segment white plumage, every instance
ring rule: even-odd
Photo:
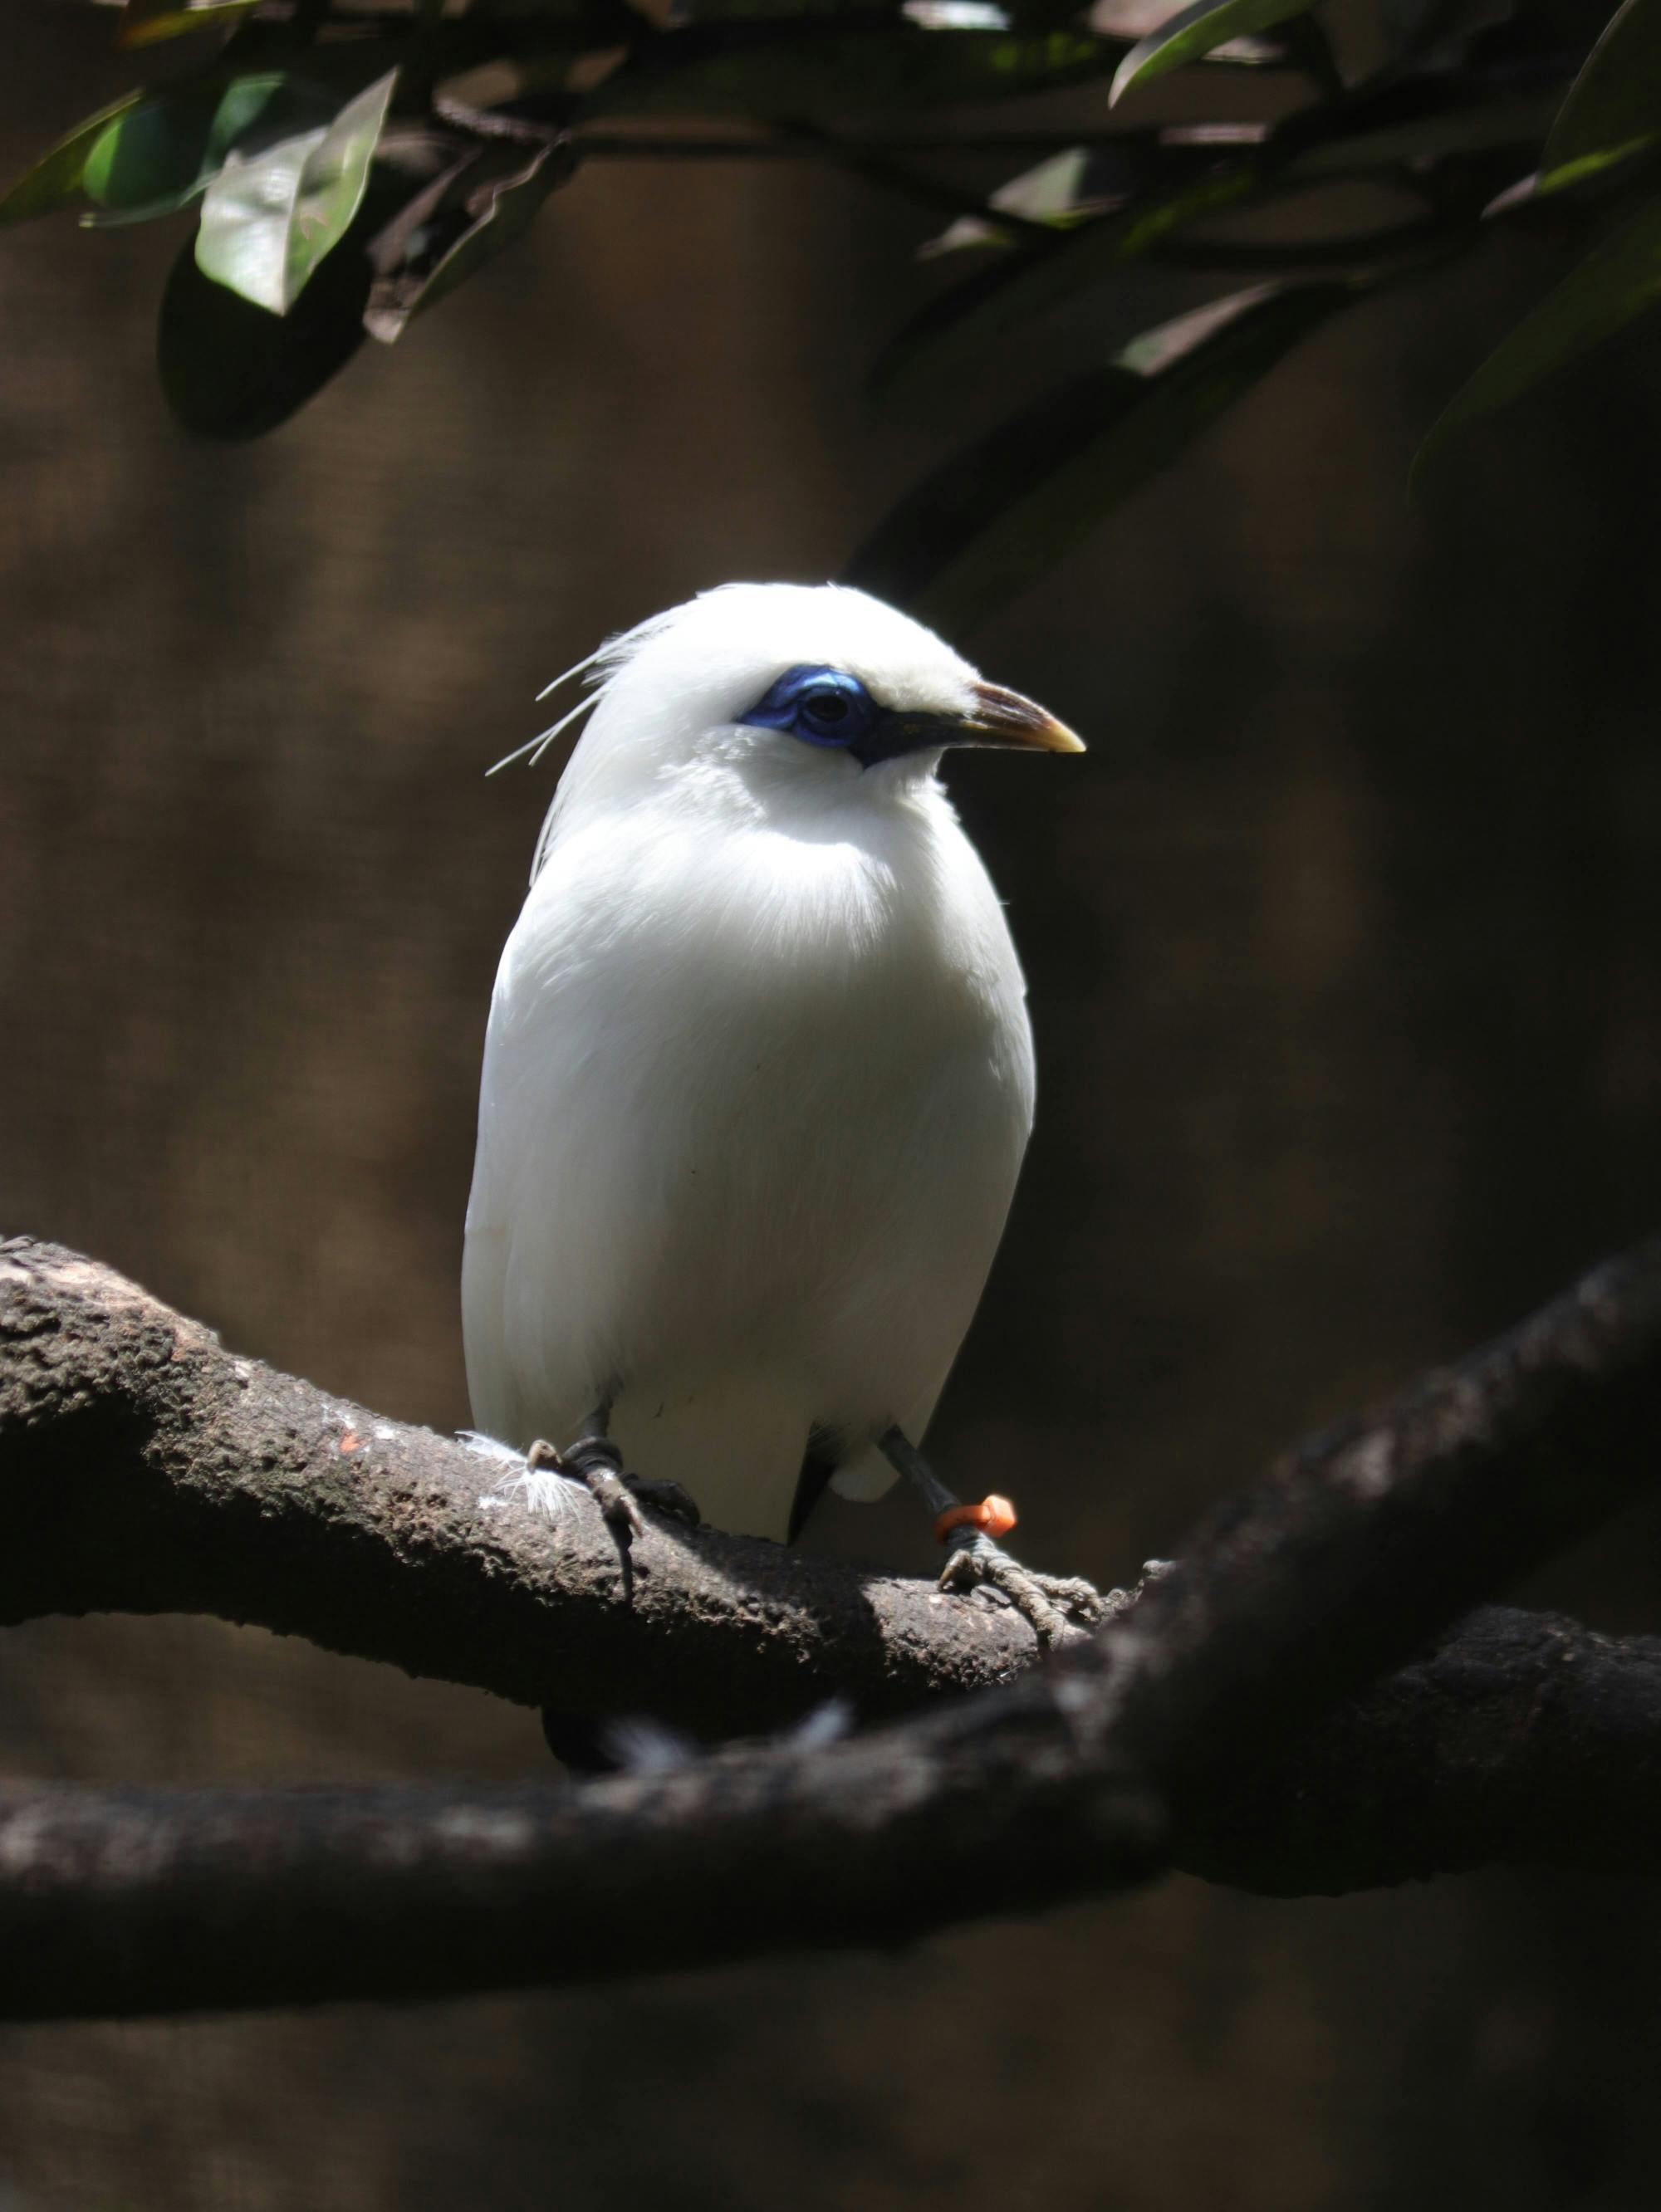
[[[811,1433],[830,1437],[839,1491],[872,1498],[895,1479],[872,1442],[892,1424],[920,1439],[976,1306],[1002,1228],[1033,1116],[1033,1058],[1022,975],[1000,903],[934,774],[948,737],[1077,750],[1077,740],[1014,695],[995,691],[935,635],[889,607],[849,588],[735,585],[704,595],[614,641],[593,664],[598,699],[545,823],[529,896],[503,951],[490,1017],[462,1284],[468,1381],[479,1428],[512,1444],[569,1440],[597,1403],[612,1398],[611,1435],[633,1473],[683,1482],[718,1526],[782,1538]],[[868,766],[847,744],[745,720],[789,672],[840,672],[879,717]]]

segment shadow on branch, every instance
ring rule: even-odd
[[[216,1792],[0,1790],[0,2014],[45,2018],[440,1995],[727,1961],[772,1950],[904,1941],[950,1923],[1105,1892],[1172,1865],[1279,1894],[1346,1890],[1502,1860],[1654,1869],[1661,1857],[1661,1643],[1604,1638],[1558,1618],[1467,1609],[1596,1525],[1652,1481],[1661,1422],[1661,1244],[1607,1264],[1517,1329],[1367,1416],[1305,1442],[1260,1487],[1220,1506],[1108,1628],[1038,1668],[1025,1624],[987,1606],[713,1532],[648,1531],[625,1606],[614,1550],[586,1498],[552,1529],[499,1500],[491,1465],[461,1445],[391,1423],[243,1358],[112,1272],[55,1248],[18,1240],[0,1246],[0,1445],[14,1538],[0,1566],[0,1621],[92,1609],[210,1611],[539,1705],[646,1712],[721,1734],[779,1729],[834,1692],[873,1726],[831,1745],[782,1738],[593,1784]]]

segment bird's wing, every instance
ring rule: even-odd
[[[525,1444],[519,1401],[507,1355],[504,1322],[505,1290],[510,1252],[509,1191],[495,1109],[499,1071],[493,1067],[496,1026],[494,1008],[482,1075],[478,1140],[465,1230],[461,1291],[464,1345],[470,1401],[475,1425],[482,1432],[502,1440]]]
[[[572,926],[558,899],[539,902],[534,892],[505,945],[493,993],[481,1078],[477,1152],[466,1218],[462,1276],[463,1328],[468,1381],[475,1424],[485,1432],[522,1448],[539,1435],[562,1442],[597,1401],[585,1335],[567,1309],[594,1294],[595,1261],[581,1201],[587,1133],[572,1097],[573,1075],[585,1048],[565,955]]]

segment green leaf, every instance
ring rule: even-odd
[[[1050,392],[946,464],[894,508],[850,565],[845,578],[951,631],[966,629],[1003,603],[1141,484],[1176,459],[1217,416],[1259,381],[1294,345],[1360,295],[1363,287],[1346,281],[1262,288],[1230,296],[1145,333],[1100,368]]]
[[[116,41],[118,46],[131,50],[203,29],[222,28],[240,20],[255,3],[255,0],[126,0]]]
[[[56,210],[80,196],[88,155],[116,120],[134,110],[145,95],[136,90],[79,125],[0,197],[0,223],[21,221]]]
[[[1239,38],[1266,30],[1307,10],[1314,0],[1196,0],[1141,39],[1118,64],[1109,94],[1110,106],[1116,104],[1132,88],[1204,57],[1211,49]]]
[[[261,435],[287,420],[349,361],[366,338],[362,318],[373,273],[358,241],[349,241],[326,260],[287,317],[271,315],[202,275],[188,242],[173,266],[162,297],[158,334],[158,364],[163,392],[176,419],[196,435],[219,441],[243,441]]]
[[[374,151],[383,127],[399,72],[393,69],[349,100],[329,125],[285,138],[250,158],[232,150],[205,193],[195,262],[204,275],[275,315],[287,314],[318,266],[344,234],[362,202]]]
[[[175,211],[205,188],[234,145],[256,131],[272,136],[321,123],[335,110],[338,96],[273,70],[228,76],[221,70],[148,96],[136,92],[78,127],[0,200],[0,221],[42,213],[82,195],[106,215],[129,221]]]
[[[1661,199],[1650,202],[1585,258],[1507,337],[1475,372],[1433,425],[1415,459],[1409,481],[1415,488],[1452,433],[1472,420],[1503,406],[1611,336],[1661,298]]]
[[[299,88],[280,72],[267,71],[226,79],[221,76],[167,91],[136,106],[108,125],[88,153],[81,188],[99,208],[131,219],[173,212],[199,193],[219,169],[233,145],[259,126],[292,128],[295,120],[315,120],[324,96]]]
[[[1540,192],[1548,192],[1619,161],[1661,133],[1661,6],[1657,0],[1625,0],[1605,28],[1573,85],[1552,127],[1541,160]]]
[[[569,142],[551,133],[538,144],[488,148],[454,166],[424,191],[377,239],[371,255],[380,269],[365,314],[366,329],[381,343],[394,343],[413,315],[428,309],[523,233],[550,194],[575,173]],[[408,240],[420,239],[419,252],[409,252]]]

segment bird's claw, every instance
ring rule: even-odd
[[[1029,1620],[1041,1645],[1048,1649],[1103,1620],[1108,1603],[1092,1584],[1082,1579],[1055,1577],[1028,1570],[980,1529],[966,1528],[953,1534],[948,1558],[939,1578],[940,1589],[965,1595],[981,1589],[998,1595]]]
[[[620,1546],[627,1551],[636,1537],[644,1534],[647,1524],[640,1508],[642,1504],[692,1527],[703,1519],[695,1501],[679,1483],[635,1477],[624,1472],[620,1454],[608,1438],[587,1436],[562,1451],[545,1440],[533,1443],[526,1455],[527,1467],[533,1472],[547,1468],[582,1484],[591,1493]]]

